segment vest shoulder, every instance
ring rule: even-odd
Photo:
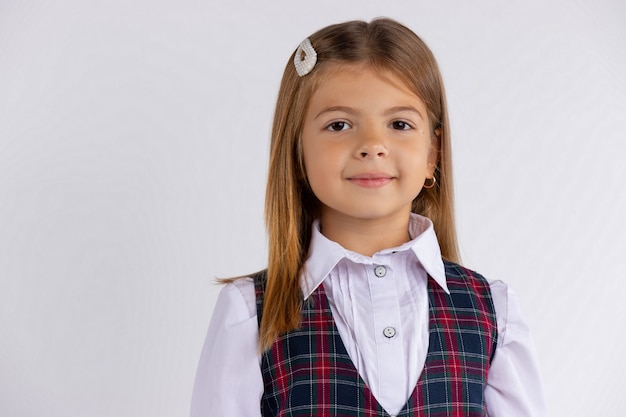
[[[265,269],[249,275],[250,279],[251,277],[255,283],[260,283],[264,285],[267,279],[267,269]]]
[[[477,272],[461,265],[450,261],[444,260],[444,265],[447,279],[449,280],[476,281],[484,285],[489,285],[489,284],[486,278]]]

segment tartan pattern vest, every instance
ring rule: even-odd
[[[496,348],[497,336],[497,324],[489,284],[481,275],[450,262],[444,262],[450,296],[432,279],[428,277],[429,315],[429,346],[423,371],[412,394],[398,416],[451,417],[477,417],[486,415],[484,392],[490,363]],[[301,328],[279,336],[270,350],[263,353],[261,366],[264,383],[264,393],[261,400],[262,417],[279,416],[324,417],[389,417],[360,376],[348,354],[338,332],[323,286],[321,284],[303,304]],[[254,276],[259,324],[261,319],[265,271]]]

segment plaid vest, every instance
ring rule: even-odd
[[[445,262],[446,277],[450,296],[430,276],[428,282],[429,308],[429,346],[423,371],[412,394],[398,416],[458,417],[463,416],[471,417],[486,416],[484,393],[490,363],[496,348],[497,336],[497,323],[489,285],[483,277],[454,263]],[[323,417],[389,417],[360,376],[349,356],[337,330],[323,286],[321,284],[303,304],[301,327],[278,338],[270,350],[263,353],[261,366],[264,383],[264,393],[261,400],[262,417],[279,416]],[[263,303],[263,292],[266,275],[262,272],[254,276],[256,292],[258,319],[260,324]]]

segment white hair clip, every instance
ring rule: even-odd
[[[294,63],[296,71],[300,77],[308,74],[314,67],[317,61],[317,54],[311,43],[309,39],[307,38],[299,45],[296,51],[294,58]]]

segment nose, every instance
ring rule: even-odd
[[[359,159],[364,159],[383,158],[387,157],[389,152],[383,133],[375,129],[367,129],[367,130],[360,132],[360,140],[355,150],[355,157]]]

